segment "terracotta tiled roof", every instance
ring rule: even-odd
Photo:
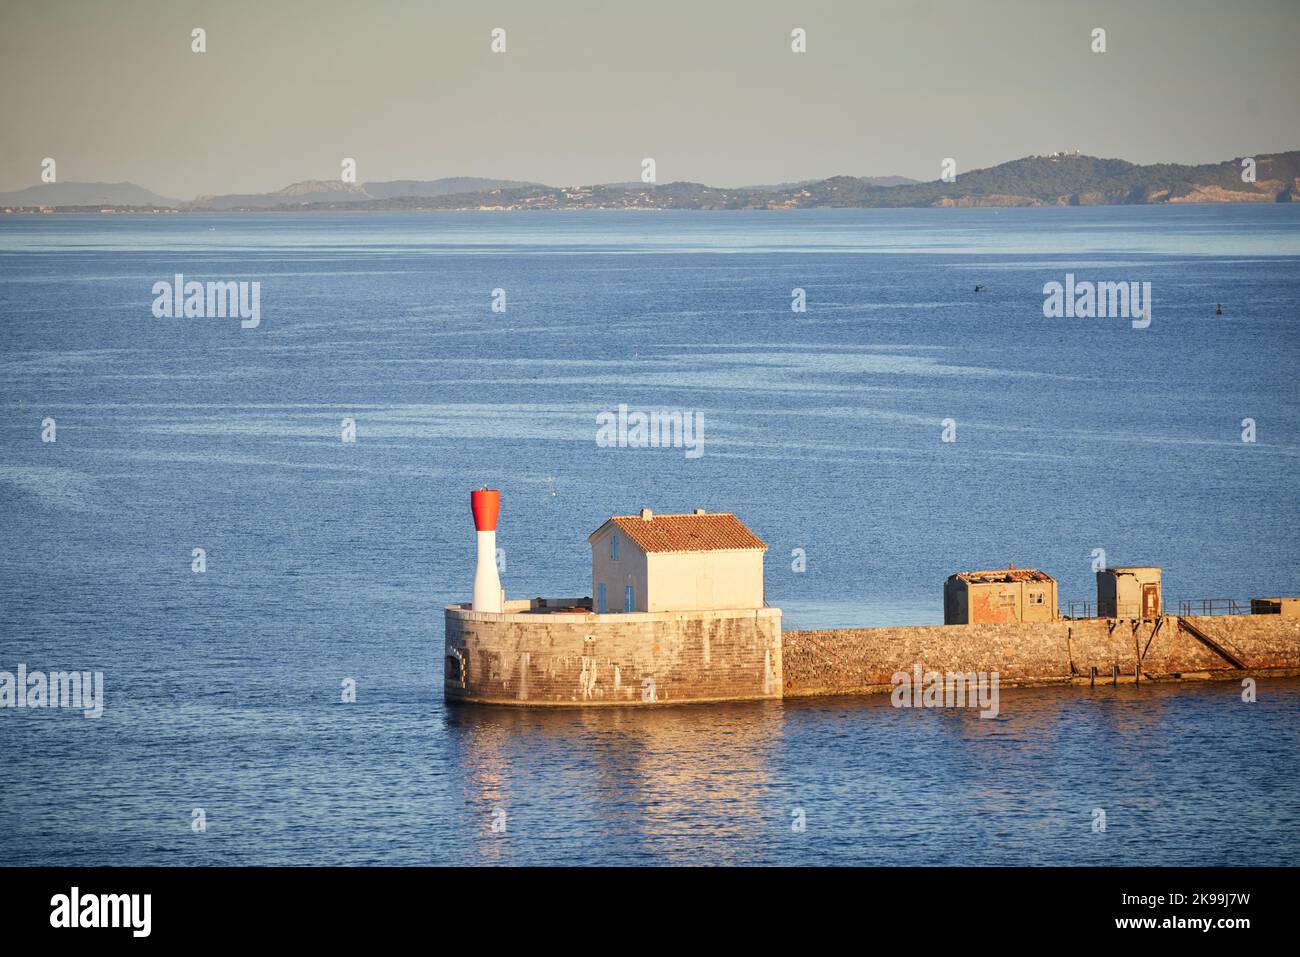
[[[1036,581],[1041,582],[1047,582],[1055,580],[1048,575],[1035,569],[1025,568],[1021,569],[999,569],[956,573],[950,577],[969,583],[1003,583]]]
[[[628,538],[645,552],[680,552],[722,550],[766,550],[767,546],[732,513],[707,513],[703,514],[656,514],[647,521],[638,516],[615,516],[610,519]]]

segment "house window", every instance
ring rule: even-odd
[[[611,536],[610,545],[610,558],[613,562],[618,560],[618,537],[616,534]]]
[[[1029,604],[1034,605],[1040,605],[1045,603],[1045,596],[1043,592],[1029,592]]]
[[[634,585],[628,584],[625,590],[625,612],[634,612]]]
[[[598,598],[597,613],[602,614],[606,613],[606,587],[604,583],[600,583],[598,586]]]

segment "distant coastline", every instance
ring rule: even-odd
[[[1205,165],[1154,164],[1146,166],[1066,152],[1027,157],[988,168],[956,173],[949,181],[918,182],[899,177],[840,177],[771,186],[725,188],[687,182],[614,184],[556,187],[536,183],[459,177],[425,181],[409,180],[357,184],[322,180],[305,180],[272,193],[207,195],[188,201],[169,200],[133,184],[59,183],[42,185],[0,195],[0,206],[6,214],[43,213],[317,212],[332,211],[511,211],[541,209],[602,210],[783,210],[833,208],[926,208],[1154,205],[1200,203],[1287,203],[1300,199],[1300,152],[1296,151],[1242,157]]]

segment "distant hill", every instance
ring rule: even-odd
[[[314,203],[353,202],[374,199],[360,185],[344,183],[338,180],[309,180],[292,184],[280,190],[268,193],[243,194],[202,195],[195,198],[187,207],[220,210],[247,209],[262,209]]]
[[[528,187],[538,187],[542,184],[525,181],[500,180],[475,177],[449,177],[433,180],[405,180],[370,182],[364,184],[364,190],[373,197],[382,199],[402,196],[419,197],[439,196],[507,188]]]
[[[762,209],[1149,204],[1204,202],[1289,202],[1300,195],[1300,151],[1256,155],[1255,183],[1242,182],[1242,159],[1196,166],[1165,164],[1141,166],[1124,161],[1065,153],[1027,157],[984,169],[957,172],[955,182],[889,182],[890,178],[835,177],[799,184],[728,189],[687,182],[651,185],[634,182],[572,187],[516,186],[421,197],[398,196],[361,202],[311,204],[308,208],[477,210],[565,208],[620,209]]]
[[[869,186],[874,186],[889,187],[914,184],[919,181],[905,177],[899,176],[884,176],[880,177],[859,177],[860,181]]]
[[[1091,205],[1189,203],[1292,202],[1300,197],[1300,151],[1255,155],[1255,181],[1243,182],[1242,158],[1201,165],[1159,164],[1140,166],[1126,161],[1065,153],[1026,157],[987,168],[958,172],[954,182],[919,182],[900,177],[836,177],[799,183],[729,189],[688,182],[653,184],[630,182],[562,187],[514,181],[466,177],[345,184],[335,180],[307,180],[270,193],[202,196],[179,207],[189,210],[512,210],[535,209],[764,209]],[[76,208],[175,206],[179,205],[132,184],[63,183],[38,186],[0,196],[5,206]]]
[[[939,181],[906,185],[880,190],[863,186],[849,177],[837,177],[810,188],[796,205],[893,207],[1091,205],[1203,202],[1289,202],[1300,185],[1300,151],[1256,155],[1256,182],[1242,182],[1242,158],[1198,166],[1163,164],[1141,166],[1117,159],[1103,159],[1071,153],[1028,157],[987,168],[958,173],[953,184]]]
[[[812,179],[802,181],[768,185],[759,185],[742,187],[742,190],[747,190],[767,193],[787,191],[793,189],[806,187],[822,181]],[[859,177],[860,182],[867,186],[893,186],[915,184],[920,181],[900,176],[881,176],[877,177]]]
[[[130,182],[110,183],[70,181],[36,185],[17,191],[0,193],[0,206],[18,207],[93,206],[108,207],[131,206],[172,208],[178,201],[161,196]]]
[[[383,200],[399,197],[423,198],[511,187],[527,187],[540,185],[519,181],[500,180],[472,177],[451,177],[434,180],[402,180],[369,182],[362,184],[346,184],[338,180],[311,180],[295,183],[280,190],[266,193],[206,195],[196,197],[187,207],[220,210],[283,208],[313,203],[333,204]]]

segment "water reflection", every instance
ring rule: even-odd
[[[457,706],[444,715],[450,773],[477,833],[465,849],[469,862],[638,864],[889,863],[1234,863],[1229,849],[1206,850],[1208,822],[1231,819],[1239,832],[1277,833],[1279,823],[1296,818],[1298,785],[1267,776],[1270,802],[1261,801],[1262,776],[1234,776],[1257,736],[1282,767],[1297,767],[1296,735],[1275,733],[1300,708],[1300,681],[1274,681],[1265,706],[1242,705],[1236,684],[1002,689],[1000,716],[981,720],[977,710],[894,709],[886,695],[647,709],[534,709]],[[490,833],[491,812],[501,806],[510,815],[507,836]],[[1090,829],[1094,807],[1106,808],[1110,830],[1100,836]],[[1298,842],[1294,828],[1271,853],[1294,854]],[[792,809],[806,814],[807,831],[792,830]],[[1213,794],[1201,790],[1205,781],[1217,782]]]
[[[773,753],[779,748],[785,726],[780,703],[756,702],[700,707],[687,706],[646,709],[535,709],[453,706],[445,717],[451,740],[450,755],[459,768],[464,801],[473,815],[487,821],[494,807],[507,807],[511,829],[543,823],[549,831],[558,820],[581,819],[584,823],[569,834],[583,842],[608,842],[633,851],[636,859],[652,854],[661,863],[731,862],[747,836],[770,827],[772,815],[764,800],[772,787]],[[485,860],[498,860],[505,842],[488,840],[477,844]]]

